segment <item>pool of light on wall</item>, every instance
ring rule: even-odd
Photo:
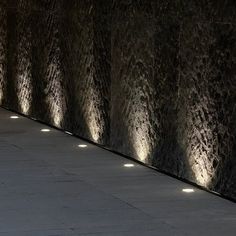
[[[198,102],[193,105],[188,107],[188,113],[187,126],[184,132],[185,138],[187,138],[187,150],[188,162],[191,169],[194,175],[196,183],[207,188],[210,186],[211,182],[214,177],[216,170],[212,165],[213,160],[218,160],[216,153],[217,153],[218,143],[218,138],[214,134],[212,130],[214,126],[211,125],[207,120],[203,123],[201,119],[202,114],[198,114],[206,110],[210,114],[214,115],[214,107],[209,102],[206,98],[201,98]]]
[[[92,109],[90,117],[88,119],[88,125],[92,139],[93,139],[93,141],[97,142],[99,140],[99,136],[100,130],[101,129],[98,123],[97,122],[96,117],[96,113],[95,115],[94,109]]]
[[[93,82],[92,84],[89,89],[90,89],[89,93],[87,93],[91,95],[86,99],[88,99],[87,101],[88,107],[85,109],[87,110],[86,113],[87,113],[86,117],[86,121],[89,129],[90,135],[92,139],[94,142],[98,142],[101,137],[102,133],[103,135],[105,125],[104,122],[105,122],[102,116],[102,110],[100,109],[99,108],[97,104],[101,104],[103,99],[101,96],[100,91],[97,91],[97,89]]]
[[[134,149],[136,153],[137,158],[141,161],[145,163],[151,151],[150,142],[148,134],[148,122],[143,122],[147,119],[147,113],[144,108],[141,107],[137,113],[133,113],[136,115],[132,118],[132,124],[134,128],[132,130],[132,144]]]
[[[29,113],[30,105],[32,94],[31,76],[25,70],[25,72],[17,77],[18,90],[17,95],[20,108],[22,113],[27,114]]]
[[[47,69],[47,75],[46,77],[51,79],[46,82],[48,82],[47,87],[45,91],[47,95],[47,101],[49,108],[51,119],[53,123],[56,127],[60,127],[64,117],[65,111],[65,106],[64,108],[65,103],[62,88],[61,82],[62,78],[61,72],[59,67],[60,66],[55,63],[51,62],[53,63],[50,63]],[[49,74],[53,75],[54,76],[50,78]]]

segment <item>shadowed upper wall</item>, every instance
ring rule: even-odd
[[[225,1],[221,0],[164,0],[73,0],[69,1],[61,0],[0,0],[0,99],[1,105],[73,133],[174,175],[220,193],[236,200],[236,24],[236,3],[232,0]]]

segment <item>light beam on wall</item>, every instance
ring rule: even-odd
[[[18,31],[18,35],[17,56],[17,61],[16,82],[17,96],[20,109],[21,112],[27,115],[29,111],[31,105],[32,97],[32,76],[31,72],[32,68],[31,52],[32,48],[31,40],[32,40],[30,27],[23,17],[18,18],[18,26],[17,24]]]
[[[142,162],[146,163],[151,151],[150,140],[148,134],[149,134],[148,129],[149,131],[149,118],[147,112],[146,112],[144,107],[138,107],[139,110],[135,112],[132,113],[136,116],[134,116],[131,121],[132,123],[132,144],[134,149],[136,153],[137,158]]]
[[[17,77],[17,94],[18,100],[21,110],[22,113],[27,114],[29,113],[31,98],[32,100],[32,89],[31,78],[31,74],[26,71],[22,72],[22,74],[19,74]],[[25,67],[24,65],[21,66]]]
[[[213,134],[214,125],[214,121],[216,112],[211,104],[209,104],[209,99],[203,97],[199,98],[199,102],[193,105],[188,107],[187,124],[184,135],[186,139],[185,142],[187,146],[187,154],[189,165],[195,177],[196,183],[200,185],[205,187],[209,187],[214,176],[217,168],[213,166],[213,161],[218,159],[217,154],[218,144],[218,140],[217,136]],[[208,119],[205,118],[205,114],[208,114]]]
[[[51,62],[48,67],[47,70],[47,74],[48,82],[46,90],[45,89],[47,96],[47,102],[49,106],[49,108],[51,119],[53,123],[56,127],[60,127],[64,117],[65,111],[65,100],[63,95],[62,86],[61,81],[62,83],[62,77],[60,69],[58,64]]]
[[[98,141],[100,137],[101,127],[103,127],[102,124],[98,124],[97,117],[99,115],[99,111],[97,111],[94,105],[93,100],[90,104],[90,116],[88,118],[88,125],[92,139],[96,142]]]
[[[100,93],[97,89],[92,78],[90,78],[91,82],[89,88],[88,97],[86,97],[86,113],[85,115],[87,124],[90,134],[91,139],[96,142],[100,142],[99,141],[104,132],[105,123],[104,118],[102,114],[103,111],[99,108],[99,104],[102,104],[102,98]]]

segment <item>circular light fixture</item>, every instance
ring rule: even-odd
[[[135,164],[128,163],[123,165],[125,166],[124,167],[130,168],[135,166],[133,165]]]
[[[41,132],[50,132],[50,129],[48,129],[44,128],[46,129],[41,129]]]
[[[9,117],[12,119],[18,119],[20,117],[18,116],[14,115]]]
[[[83,148],[87,147],[87,145],[85,144],[79,144],[78,147]]]
[[[182,189],[182,192],[189,193],[193,193],[194,191],[194,189],[186,188],[187,189]]]

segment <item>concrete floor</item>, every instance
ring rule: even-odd
[[[86,142],[53,129],[49,132],[41,132],[41,128],[48,128],[41,124],[22,117],[18,119],[10,119],[10,115],[16,115],[0,108],[0,236],[68,236],[93,235],[116,236],[204,236],[223,236],[236,236],[236,204],[195,188],[195,193],[186,193],[181,190],[192,187],[182,182],[137,164],[130,168],[124,167],[124,164],[133,162],[90,144],[84,149],[77,146]]]

